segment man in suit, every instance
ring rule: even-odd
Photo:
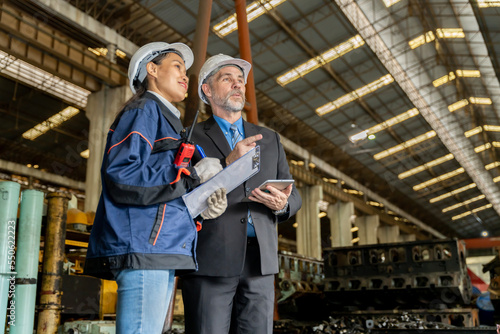
[[[282,191],[268,185],[266,193],[257,188],[268,179],[292,179],[289,168],[278,134],[270,130],[247,122],[242,119],[242,110],[245,104],[245,85],[251,66],[247,61],[220,54],[208,59],[201,69],[199,79],[199,97],[212,108],[213,116],[195,127],[192,137],[193,141],[202,147],[207,157],[218,157],[225,168],[256,145],[260,146],[260,171],[227,195],[228,206],[224,214],[215,219],[205,220],[199,235],[196,253],[199,267],[197,272],[183,278],[182,287],[185,314],[186,334],[227,334],[231,326],[231,333],[271,334],[273,330],[274,298],[274,274],[278,273],[277,240],[277,223],[284,221],[296,213],[301,206],[301,199],[295,186],[291,185]],[[241,202],[249,194],[252,202]]]

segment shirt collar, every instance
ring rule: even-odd
[[[213,115],[214,118],[218,124],[224,134],[230,134],[230,130],[231,123],[220,117]],[[243,137],[244,139],[244,134],[243,119],[241,116],[237,121],[233,123],[237,126],[238,130]]]
[[[171,103],[161,95],[153,91],[149,90],[148,91],[148,92],[155,95],[169,110],[170,111],[179,119],[181,114],[179,110]]]

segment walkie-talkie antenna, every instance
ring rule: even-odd
[[[194,118],[193,123],[188,134],[187,138],[187,142],[190,142],[190,139],[193,132],[193,130],[197,122],[198,114],[199,114],[199,110],[197,110]]]

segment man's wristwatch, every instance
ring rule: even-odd
[[[274,215],[280,215],[284,214],[288,211],[288,207],[289,205],[288,200],[287,202],[283,209],[279,210],[274,210],[272,211]]]

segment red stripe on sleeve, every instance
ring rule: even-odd
[[[116,144],[110,147],[107,153],[109,154],[112,148],[113,148],[119,145],[125,141],[128,137],[135,133],[139,135],[148,143],[152,150],[153,148],[153,147],[151,143],[150,143],[148,139],[139,132],[135,131],[129,133],[125,138]]]

